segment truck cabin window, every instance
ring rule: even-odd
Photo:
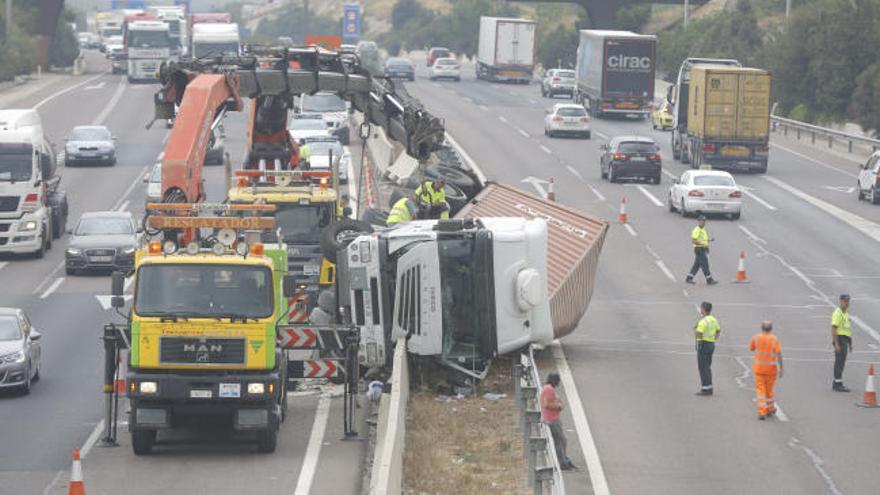
[[[168,33],[163,31],[129,31],[127,46],[135,48],[162,48],[170,46],[170,41]]]
[[[14,182],[30,180],[32,176],[33,160],[32,154],[28,152],[16,153],[4,153],[0,152],[0,181],[5,182]]]
[[[317,242],[320,238],[320,231],[330,223],[332,218],[331,204],[318,204],[309,206],[297,205],[279,205],[275,214],[276,222],[276,228],[280,229],[284,242],[294,242],[313,241]]]
[[[194,43],[193,54],[194,58],[214,57],[225,56],[239,56],[239,44],[236,42],[228,42],[222,43],[218,42],[212,43],[207,43],[198,41]]]
[[[473,243],[471,239],[447,239],[438,241],[439,264],[443,302],[443,334],[451,337],[456,341],[461,342],[476,343],[476,326],[475,308],[473,252]]]

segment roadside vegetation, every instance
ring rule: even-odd
[[[33,72],[36,68],[36,48],[37,39],[35,35],[39,11],[37,5],[33,5],[29,2],[16,2],[13,6],[13,20],[10,32],[6,32],[4,10],[0,8],[0,81],[8,81],[19,75]],[[75,16],[72,12],[65,10],[59,18],[54,39],[49,51],[49,61],[51,66],[60,67],[70,66],[79,54],[79,49],[75,34],[69,24],[75,21]]]

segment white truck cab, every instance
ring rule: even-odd
[[[240,55],[240,37],[238,24],[230,23],[201,22],[193,25],[191,36],[192,36],[192,48],[190,54],[192,58],[198,58],[226,56],[236,56]]]
[[[170,60],[172,43],[168,24],[162,21],[146,20],[136,20],[129,23],[126,33],[125,42],[127,61],[127,72],[129,81],[153,81],[158,79],[158,70],[162,63]]]
[[[33,109],[17,110],[0,110],[0,253],[32,253],[41,258],[50,246],[53,235],[52,209],[49,205],[48,181],[53,177],[55,169],[55,153],[44,135],[39,113]]]

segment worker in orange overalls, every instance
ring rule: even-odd
[[[761,325],[761,332],[753,336],[749,343],[749,349],[754,352],[753,371],[755,382],[756,403],[758,411],[758,419],[763,420],[776,413],[774,398],[774,386],[777,376],[781,378],[783,374],[783,364],[780,341],[772,332],[773,326],[771,321],[764,321]]]

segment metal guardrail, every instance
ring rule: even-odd
[[[781,132],[785,137],[794,134],[798,140],[805,138],[809,138],[812,144],[816,144],[817,140],[826,141],[829,149],[833,149],[835,140],[846,146],[847,152],[853,153],[856,145],[872,153],[880,148],[880,140],[823,127],[781,117],[771,116],[771,132]]]
[[[519,407],[521,419],[521,427],[524,437],[524,453],[528,460],[529,483],[533,488],[534,495],[562,495],[566,493],[560,465],[556,455],[555,445],[548,425],[542,422],[539,399],[541,382],[537,367],[534,360],[533,347],[530,346],[528,352],[520,355],[520,363],[514,365],[513,374],[515,390],[515,399]]]
[[[392,393],[383,395],[379,416],[377,439],[369,491],[370,495],[394,495],[402,493],[404,449],[405,445],[407,406],[409,395],[409,373],[405,338],[399,338],[394,351],[394,364],[390,380]]]

